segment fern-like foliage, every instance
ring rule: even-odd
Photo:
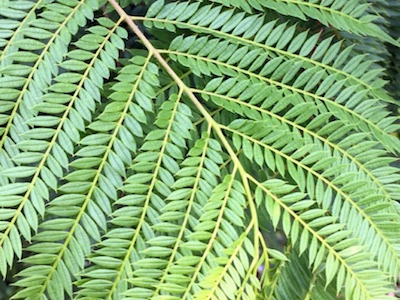
[[[15,286],[12,299],[333,299],[390,299],[400,276],[400,176],[395,156],[400,152],[398,117],[392,113],[397,107],[397,92],[387,93],[385,86],[389,78],[391,91],[395,90],[397,60],[389,61],[400,43],[391,35],[395,10],[380,1],[346,0],[303,1],[285,0],[156,1],[150,5],[148,1],[46,0],[37,1],[18,0],[0,2],[0,274]],[[147,11],[144,17],[136,10],[144,5]]]

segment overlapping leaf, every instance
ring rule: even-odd
[[[35,10],[42,5],[40,1],[34,5],[27,1],[21,1],[20,5],[3,11],[8,18],[23,18],[14,10],[18,7],[25,18],[21,21],[16,21],[4,19],[4,25],[15,30],[1,53],[1,66],[0,91],[2,95],[2,110],[7,116],[2,123],[0,158],[2,162],[0,177],[3,184],[2,196],[4,200],[2,233],[0,241],[0,266],[2,274],[6,274],[7,265],[12,266],[14,253],[21,259],[22,246],[19,234],[29,242],[31,238],[31,230],[37,231],[38,225],[38,215],[44,216],[45,206],[44,202],[49,199],[48,187],[55,189],[57,182],[54,176],[62,176],[62,168],[67,168],[68,162],[66,154],[56,142],[59,130],[53,128],[57,123],[61,129],[64,122],[58,122],[62,118],[50,116],[37,116],[39,110],[32,107],[43,107],[47,104],[40,103],[50,94],[45,95],[53,78],[60,73],[57,65],[61,62],[71,40],[71,36],[77,33],[79,26],[84,26],[89,18],[93,18],[93,10],[97,9],[97,4],[93,2],[84,3],[84,1],[64,4],[50,4],[37,18]],[[52,114],[62,113],[64,106],[60,105],[56,108],[49,107],[43,110]],[[27,14],[23,11],[31,7]],[[29,180],[22,181],[21,177]]]
[[[51,298],[60,298],[64,290],[72,296],[71,280],[68,273],[74,274],[83,268],[84,255],[90,252],[90,238],[98,237],[97,227],[105,229],[106,218],[98,213],[102,211],[97,204],[88,204],[93,194],[100,199],[105,216],[111,212],[104,201],[111,194],[100,191],[110,182],[91,170],[76,171],[64,176],[70,165],[83,166],[76,160],[71,163],[71,156],[75,154],[84,157],[89,156],[85,149],[81,149],[76,153],[76,145],[80,140],[80,132],[85,131],[85,122],[91,121],[97,102],[101,99],[99,88],[103,86],[104,79],[109,77],[109,69],[114,69],[118,51],[109,40],[121,41],[119,47],[125,47],[120,36],[126,37],[126,31],[110,20],[98,19],[99,25],[91,28],[92,33],[82,37],[76,44],[83,48],[70,51],[65,55],[69,58],[59,64],[64,72],[54,78],[54,83],[48,89],[48,93],[42,97],[43,102],[37,104],[32,108],[40,114],[26,122],[31,128],[25,133],[30,139],[19,142],[17,146],[23,151],[17,158],[23,156],[24,160],[19,162],[19,166],[2,171],[3,176],[14,178],[28,178],[31,182],[18,182],[13,185],[21,185],[19,189],[10,190],[7,195],[20,199],[14,210],[25,213],[14,214],[2,237],[5,241],[9,234],[15,244],[20,243],[12,233],[17,229],[23,231],[23,236],[30,233],[30,229],[23,221],[29,220],[31,226],[36,232],[39,213],[43,219],[45,212],[45,200],[49,200],[50,188],[58,195],[47,208],[45,221],[39,224],[39,233],[32,238],[36,243],[28,250],[38,254],[28,257],[25,261],[30,264],[47,266],[46,271],[37,276],[35,272],[38,266],[33,266],[20,273],[27,280],[21,280],[18,285],[24,288],[15,297],[24,298],[31,293],[41,295],[47,291]],[[109,175],[116,179],[115,171]],[[61,240],[65,240],[64,245],[57,242]],[[72,252],[67,248],[71,242]],[[94,189],[99,182],[99,191]],[[20,256],[18,249],[14,248],[15,252]],[[91,160],[85,164],[95,164]],[[65,251],[66,260],[62,260]],[[85,213],[86,206],[90,213]],[[52,219],[51,215],[60,219]],[[110,47],[116,51],[109,51]],[[106,47],[109,53],[105,54]],[[70,233],[65,232],[70,228]],[[81,246],[77,241],[82,241]],[[90,180],[94,181],[90,186]]]

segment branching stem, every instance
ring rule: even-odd
[[[255,251],[254,256],[254,260],[252,266],[255,265],[259,257],[259,252],[258,221],[258,216],[255,203],[251,193],[247,174],[239,159],[226,138],[220,126],[212,117],[197,98],[192,91],[182,80],[171,67],[162,56],[160,52],[155,48],[133,21],[131,17],[123,10],[115,0],[109,0],[109,2],[137,36],[152,55],[157,59],[160,64],[190,99],[201,113],[206,121],[210,124],[224,146],[234,163],[237,167],[243,183],[252,217],[249,225],[254,225],[254,247]]]

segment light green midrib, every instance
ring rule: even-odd
[[[235,102],[241,105],[243,105],[271,116],[296,128],[308,134],[317,138],[326,144],[337,150],[349,158],[351,161],[356,163],[363,172],[371,178],[373,182],[377,185],[383,194],[392,204],[394,200],[391,197],[383,185],[375,175],[373,175],[371,171],[366,168],[364,164],[363,164],[352,155],[344,149],[339,146],[339,144],[335,144],[327,139],[304,127],[274,113],[263,109],[259,107],[243,101],[230,97],[212,92],[196,89],[192,89],[193,92],[198,93],[205,94],[222,98],[231,101]]]
[[[41,295],[45,292],[54,272],[55,272],[59,262],[62,258],[65,251],[82,216],[85,211],[86,207],[91,199],[91,196],[93,192],[103,167],[105,163],[118,130],[115,130],[104,155],[104,158],[98,168],[89,191],[73,224],[63,244],[63,246],[57,256],[55,261],[52,266],[50,271],[46,277],[45,281],[42,285],[42,287],[38,294]],[[41,166],[45,164],[46,159],[49,154],[52,147],[56,142],[58,134],[61,130],[63,124],[67,118],[69,112],[77,97],[79,92],[83,86],[84,82],[88,76],[92,66],[99,56],[101,51],[116,29],[120,23],[123,19],[121,18],[109,32],[97,50],[91,61],[88,65],[76,90],[61,120],[54,136],[41,162]],[[41,168],[40,167],[35,175],[36,178],[39,175]],[[124,114],[123,113],[120,120],[123,119]],[[122,124],[118,123],[116,128]],[[124,112],[126,113],[127,108],[126,106]]]
[[[161,53],[190,57],[191,58],[201,60],[218,65],[221,65],[236,71],[269,83],[276,86],[289,90],[295,93],[299,93],[310,97],[316,99],[329,103],[354,116],[374,128],[378,131],[385,136],[390,135],[374,123],[349,108],[329,99],[325,97],[319,96],[314,94],[277,81],[262,76],[254,73],[229,64],[227,63],[205,57],[181,52],[172,50],[157,50]]]
[[[335,185],[333,183],[311,168],[294,159],[288,155],[282,152],[251,137],[246,134],[233,129],[228,127],[229,126],[219,125],[224,129],[233,133],[235,133],[249,140],[255,144],[257,144],[274,152],[283,157],[287,160],[301,167],[309,173],[311,173],[333,189],[343,196],[345,200],[349,202],[370,225],[378,235],[390,251],[397,262],[397,265],[400,266],[400,259],[395,248],[390,242],[386,236],[381,229],[377,227],[376,223],[372,221],[371,217],[365,213],[365,212],[362,208],[358,206],[357,202],[354,201],[338,187]]]
[[[337,252],[330,244],[326,242],[324,238],[319,235],[316,231],[309,226],[307,222],[302,219],[292,210],[277,197],[272,193],[253,177],[249,175],[249,179],[255,184],[259,187],[267,194],[277,202],[278,202],[283,209],[291,214],[293,218],[297,220],[302,225],[304,229],[309,231],[312,235],[317,238],[322,245],[331,253],[335,255],[337,260],[341,261],[341,265],[345,266],[349,273],[353,275],[351,276],[356,279],[360,284],[365,293],[371,295],[369,299],[373,300],[374,299],[370,291],[366,287],[364,283],[346,261],[346,259],[342,258]]]
[[[170,83],[164,87],[160,89],[157,93],[158,94],[160,94],[175,84],[175,82],[172,82]],[[187,72],[183,74],[182,73],[182,78],[183,78],[190,74],[192,72],[189,72],[191,71]],[[118,278],[121,277],[122,273],[120,274],[117,273]],[[112,297],[112,292],[110,292],[109,295],[109,297]],[[136,88],[133,88],[133,91],[136,91]],[[116,281],[117,281],[117,277],[116,279],[113,280]],[[114,288],[114,289],[116,288],[116,284]],[[123,271],[121,268],[121,272]]]
[[[0,56],[0,60],[1,62],[6,55],[8,51],[8,48],[12,45],[13,41],[18,35],[23,28],[26,23],[27,20],[30,20],[31,16],[36,10],[43,1],[44,0],[39,0],[31,9],[29,12],[20,23],[19,25],[12,36],[8,41],[5,47],[2,51]]]
[[[189,219],[190,213],[195,199],[195,195],[198,188],[205,159],[206,155],[206,152],[210,136],[208,137],[203,147],[203,150],[201,155],[197,173],[195,179],[195,180],[189,200],[188,208],[187,208],[185,213],[185,217],[181,225],[181,228],[177,237],[177,239],[171,255],[169,259],[168,264],[165,268],[162,276],[160,280],[159,279],[159,284],[163,283],[168,272],[174,261],[174,259],[178,251],[178,249],[183,238],[184,231],[186,230],[186,225]],[[156,289],[153,294],[153,296],[157,296],[160,290],[160,286],[158,285]],[[210,135],[211,131],[211,126],[209,123],[207,131],[208,135]]]
[[[161,167],[162,161],[166,148],[167,143],[170,133],[172,129],[172,125],[175,118],[180,101],[177,99],[172,113],[169,122],[162,144],[154,171],[152,172],[153,176],[151,181],[149,187],[146,197],[141,215],[138,224],[135,228],[135,233],[131,240],[125,256],[122,261],[118,271],[117,272],[117,276],[114,280],[111,288],[106,299],[109,300],[113,299],[113,295],[116,288],[125,269],[125,265],[129,262],[131,255],[144,222],[147,213],[151,198],[152,193],[156,183],[158,179],[157,180],[158,173]],[[152,56],[150,51],[146,61],[146,62],[141,71],[145,70],[147,64]],[[139,76],[137,80],[137,85],[139,84],[141,76]],[[137,86],[133,89],[132,96],[136,90]]]
[[[28,200],[31,192],[38,178],[46,160],[49,155],[53,145],[56,141],[58,134],[61,129],[64,122],[71,108],[74,101],[71,101],[62,117],[53,137],[39,164],[26,192],[23,199],[17,209],[7,228],[4,232],[0,240],[0,248],[8,235],[11,229],[14,225],[23,208]],[[2,138],[0,141],[0,148],[2,148],[5,140],[8,136],[7,135],[10,128],[13,120],[13,116],[15,115],[18,108],[23,99],[24,90],[27,90],[30,81],[34,75],[34,70],[38,68],[40,62],[47,50],[50,46],[59,33],[67,22],[73,15],[75,12],[82,4],[84,0],[81,1],[70,14],[61,25],[59,29],[56,31],[43,50],[39,58],[34,65],[30,74],[22,90],[14,108],[12,112],[11,117],[7,124],[6,129]]]
[[[23,96],[28,89],[33,77],[36,73],[35,72],[44,58],[45,54],[48,53],[48,49],[52,46],[54,41],[58,36],[62,29],[65,28],[66,23],[70,20],[77,10],[82,4],[85,0],[81,0],[79,3],[71,12],[60,25],[60,27],[56,30],[47,43],[41,52],[34,65],[32,66],[31,71],[26,79],[25,83],[22,88],[13,108],[6,126],[2,137],[0,141],[0,148],[3,148],[4,142],[8,137],[8,133],[10,129],[15,116],[20,105],[23,100]],[[7,44],[11,46],[11,41]],[[39,1],[37,5],[41,4]]]
[[[184,300],[188,297],[192,287],[196,279],[200,272],[201,268],[203,265],[209,252],[210,252],[213,245],[214,241],[216,241],[216,237],[222,221],[223,220],[224,210],[227,204],[227,201],[229,197],[229,192],[233,185],[235,175],[239,167],[235,164],[231,174],[230,175],[230,180],[225,190],[225,194],[222,203],[221,207],[219,208],[219,212],[218,217],[216,221],[215,227],[210,238],[206,248],[203,253],[195,271],[191,279],[186,288],[184,295],[182,296],[182,300]]]
[[[213,29],[206,27],[201,26],[179,21],[164,19],[153,18],[145,17],[139,17],[135,16],[131,18],[134,20],[138,20],[169,23],[172,24],[185,26],[189,28],[194,28],[199,31],[204,32],[208,32],[216,36],[225,37],[229,39],[238,40],[240,43],[247,44],[254,46],[258,48],[263,48],[270,51],[280,54],[287,57],[292,57],[301,61],[307,62],[314,65],[326,70],[330,70],[332,74],[334,73],[342,75],[352,81],[356,82],[365,87],[370,91],[371,95],[375,97],[372,92],[372,91],[376,90],[366,82],[356,77],[351,74],[320,62],[303,56],[270,46],[257,42],[238,36]]]
[[[216,283],[211,290],[207,300],[212,299],[213,294],[214,294],[216,289],[219,287],[219,283],[222,282],[223,278],[227,273],[228,275],[229,267],[233,265],[234,260],[237,256],[238,255],[240,250],[243,249],[242,246],[243,245],[245,241],[245,237],[241,238],[240,236],[239,239],[241,239],[241,242],[237,244],[227,263],[225,264],[223,272],[222,271],[220,275],[216,281]],[[238,297],[243,293],[243,292],[246,285],[248,281],[248,279],[251,275],[252,268],[250,267],[246,271],[246,275],[244,279],[243,281],[242,279],[242,284],[241,288],[237,290],[237,294],[236,299],[242,299]],[[253,227],[251,223],[247,228],[245,232],[244,232],[246,236],[248,235]],[[254,258],[253,262],[254,261],[258,262],[257,261],[258,258]]]

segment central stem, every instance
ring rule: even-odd
[[[182,80],[165,60],[160,53],[151,43],[133,21],[131,17],[125,12],[115,0],[108,0],[109,2],[137,36],[148,50],[157,60],[182,90],[190,99],[201,113],[206,121],[209,123],[221,141],[238,170],[242,180],[247,198],[252,218],[250,222],[254,227],[254,247],[255,249],[253,266],[255,264],[259,257],[258,216],[255,203],[250,190],[248,175],[232,147],[226,138],[220,126],[212,117],[197,98],[192,91]]]

